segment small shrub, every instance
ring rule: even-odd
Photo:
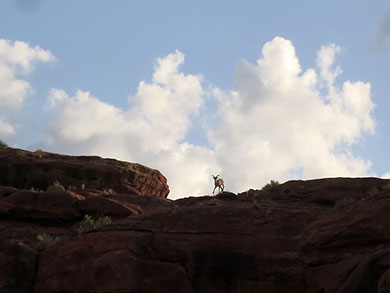
[[[382,189],[384,192],[390,192],[390,182],[389,182],[383,186]]]
[[[30,189],[31,192],[43,192],[43,190],[39,189],[34,189],[36,188],[32,187]]]
[[[0,141],[0,148],[7,148],[8,146],[6,143],[1,140]]]
[[[35,247],[36,250],[41,251],[42,251],[51,246],[61,241],[61,238],[57,236],[55,238],[44,233],[45,234],[41,234],[37,235],[37,238],[38,242]]]
[[[351,198],[342,198],[344,199],[340,199],[335,202],[334,207],[336,209],[342,209],[355,203],[356,201],[355,199]]]
[[[110,224],[112,222],[109,216],[101,216],[95,223],[95,227],[97,228],[104,225]]]
[[[93,219],[89,215],[85,215],[83,220],[80,224],[79,228],[77,230],[79,234],[83,234],[93,230],[95,229],[95,223]]]
[[[103,194],[108,195],[113,195],[115,193],[113,189],[109,188],[110,189],[105,189],[103,190]]]
[[[271,179],[270,183],[266,184],[262,189],[264,191],[270,192],[272,194],[277,193],[279,191],[280,185],[278,181],[272,180]]]
[[[58,181],[54,181],[53,184],[47,187],[47,191],[63,190],[65,190],[64,186],[59,183]]]
[[[101,226],[106,225],[111,223],[111,221],[110,217],[106,216],[101,216],[97,221],[93,220],[91,216],[87,215],[85,215],[84,219],[80,224],[79,228],[77,230],[79,234],[84,234],[91,231],[95,230]]]

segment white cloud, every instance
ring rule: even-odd
[[[4,121],[1,121],[0,119],[0,134],[3,135],[8,136],[6,135],[11,135],[15,133],[14,128],[8,123]]]
[[[32,72],[35,63],[40,62],[46,62],[53,61],[54,59],[53,55],[48,51],[43,50],[38,47],[32,48],[26,43],[18,41],[12,42],[8,40],[0,39],[0,135],[7,136],[15,133],[15,129],[12,125],[23,105],[25,100],[32,91],[30,84],[27,81],[19,78],[27,75]]]
[[[320,74],[321,78],[325,81],[329,89],[332,90],[335,79],[342,73],[341,67],[336,67],[335,69],[331,69],[335,61],[335,55],[340,52],[340,48],[334,44],[329,44],[331,45],[321,47],[320,51],[318,53],[317,64],[320,69]]]
[[[386,172],[388,173],[383,174],[381,178],[384,179],[390,179],[390,172]]]
[[[335,80],[341,73],[341,69],[334,65],[339,48],[332,44],[321,48],[317,58],[318,72],[312,68],[303,72],[292,43],[285,39],[278,37],[264,45],[261,57],[254,66],[245,60],[238,64],[234,79],[234,92],[224,92],[217,88],[205,91],[202,76],[181,73],[180,66],[184,61],[184,55],[178,51],[158,60],[151,82],[140,81],[136,94],[128,98],[130,107],[126,110],[120,109],[99,100],[88,92],[78,91],[73,97],[61,90],[52,89],[46,108],[54,114],[47,131],[44,148],[66,153],[81,154],[94,154],[142,163],[160,170],[167,178],[172,191],[171,198],[197,194],[206,194],[212,191],[211,174],[219,174],[224,177],[227,189],[236,192],[252,188],[260,188],[271,179],[283,181],[290,178],[308,178],[330,176],[362,176],[370,173],[370,162],[354,156],[350,150],[352,145],[357,142],[364,132],[373,132],[375,125],[372,118],[373,104],[370,97],[370,83],[345,81],[340,88],[335,85]],[[211,127],[207,129],[210,147],[189,144],[185,139],[192,124],[211,100],[218,105],[218,121],[213,116],[205,124]]]
[[[214,159],[211,151],[205,147],[195,146],[182,141],[191,126],[191,117],[196,116],[203,104],[202,94],[204,94],[201,84],[202,76],[186,75],[178,71],[179,67],[184,61],[184,56],[181,52],[177,51],[165,58],[158,59],[152,81],[148,83],[143,81],[139,83],[137,94],[128,98],[131,106],[128,110],[123,110],[103,102],[94,97],[88,92],[78,91],[74,97],[69,96],[62,90],[52,89],[49,96],[46,109],[52,112],[53,119],[48,127],[47,137],[44,147],[50,149],[66,153],[83,154],[97,154],[141,163],[161,171],[169,178],[169,183],[173,196],[185,195],[189,193],[200,194],[208,190],[209,178],[204,174],[210,174]]]
[[[137,104],[136,109],[140,111],[146,121],[148,121],[154,132],[154,139],[158,140],[158,144],[166,145],[168,141],[176,143],[183,139],[191,123],[190,117],[197,115],[199,109],[203,103],[202,94],[203,96],[203,90],[201,85],[202,77],[193,75],[185,75],[178,71],[179,67],[184,61],[184,56],[181,52],[177,51],[163,59],[158,58],[158,63],[154,73],[152,83],[140,82],[137,93],[135,97],[130,97],[128,101],[133,101]]]
[[[318,54],[319,77],[314,68],[302,72],[294,47],[290,41],[277,37],[263,46],[262,55],[255,66],[243,60],[238,66],[235,75],[235,93],[221,102],[221,121],[216,131],[211,131],[209,137],[216,149],[217,158],[226,180],[234,190],[242,190],[252,187],[259,187],[271,179],[285,180],[294,176],[310,177],[366,175],[369,171],[371,163],[353,156],[348,147],[359,139],[363,131],[374,132],[374,123],[371,116],[373,108],[373,104],[370,98],[370,84],[361,82],[345,82],[340,90],[334,84],[334,80],[341,72],[340,68],[333,69],[334,58],[339,48],[332,44],[321,49]],[[327,88],[327,96],[321,96],[323,85]],[[340,147],[344,147],[344,151],[339,151]]]

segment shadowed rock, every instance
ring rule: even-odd
[[[95,156],[69,156],[50,153],[41,151],[31,152],[23,150],[10,148],[0,148],[0,185],[26,189],[34,188],[44,190],[55,181],[59,181],[66,189],[70,186],[81,189],[82,185],[89,189],[96,189],[100,190],[111,189],[119,193],[130,193],[141,195],[149,195],[164,198],[168,197],[169,189],[166,178],[157,170],[151,169],[140,164],[124,162],[112,159],[105,159]]]
[[[390,200],[389,181],[375,178],[336,178],[307,181],[290,181],[280,185],[276,192],[250,190],[237,195],[225,192],[217,196],[190,197],[174,201],[154,196],[143,196],[123,192],[106,195],[100,188],[68,191],[34,192],[11,187],[0,187],[0,292],[265,292],[269,293],[296,292],[390,292]],[[102,215],[111,215],[112,223],[79,235],[77,229],[86,213],[96,219]],[[35,250],[37,235],[43,233],[55,237],[61,237],[61,241],[39,252]],[[32,178],[27,172],[25,178]]]

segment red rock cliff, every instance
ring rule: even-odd
[[[238,195],[227,193],[214,197],[187,198],[173,201],[153,196],[141,196],[124,192],[110,195],[103,192],[86,190],[35,192],[4,186],[0,188],[0,292],[264,292],[268,293],[279,292],[390,292],[390,181],[373,178],[339,178],[306,181],[289,181],[270,192],[251,190]],[[96,219],[101,215],[109,215],[113,222],[84,234],[78,234],[77,229],[86,213]],[[37,236],[45,234],[62,238],[59,242],[42,250],[36,250]],[[24,178],[32,178],[27,173]]]
[[[117,192],[132,193],[142,195],[150,195],[163,198],[167,197],[169,193],[169,189],[166,178],[157,170],[154,170],[139,164],[120,161],[112,159],[105,159],[95,156],[69,156],[50,153],[41,151],[31,152],[23,150],[10,148],[0,148],[0,185],[10,186],[18,188],[30,189],[31,187],[44,190],[55,181],[59,181],[65,187],[71,186],[80,188],[83,185],[90,189],[98,189],[102,190],[111,188]]]

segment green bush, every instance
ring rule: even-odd
[[[105,189],[103,190],[103,194],[108,195],[112,195],[116,192],[112,189],[110,187],[109,189]]]
[[[53,184],[47,187],[47,191],[63,190],[65,190],[64,186],[59,183],[58,181],[54,181]]]
[[[7,148],[8,146],[6,143],[1,140],[0,141],[0,148]]]
[[[93,219],[89,215],[85,215],[84,219],[83,220],[80,224],[79,228],[77,230],[79,234],[83,234],[95,229],[95,223]]]
[[[269,193],[273,194],[279,191],[280,185],[278,181],[272,180],[271,179],[270,183],[266,184],[262,189],[264,191],[271,192]]]
[[[342,209],[355,203],[356,201],[355,199],[351,198],[342,198],[344,199],[340,199],[335,202],[334,207],[336,209]]]
[[[97,221],[93,220],[91,216],[87,215],[86,214],[83,220],[80,224],[79,228],[77,230],[79,234],[84,234],[91,231],[95,230],[101,226],[109,224],[112,222],[109,216],[100,216],[100,217]]]
[[[42,251],[51,246],[61,241],[61,238],[57,236],[55,238],[44,233],[45,234],[41,234],[37,235],[37,238],[38,242],[35,247],[36,250],[41,251]]]
[[[32,187],[31,186],[30,191],[35,192],[43,192],[43,190],[39,189],[34,189],[36,188]]]

